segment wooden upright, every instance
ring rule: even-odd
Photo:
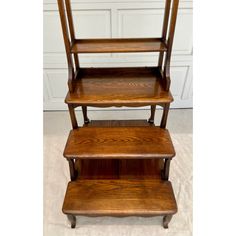
[[[173,100],[170,90],[170,62],[179,0],[166,0],[162,34],[162,38],[150,38],[128,39],[121,38],[103,39],[76,39],[74,29],[70,0],[58,0],[58,4],[68,65],[68,86],[69,90],[65,100],[68,105],[72,126],[64,151],[64,157],[68,160],[71,180],[68,184],[62,210],[68,217],[73,229],[76,225],[76,215],[97,216],[163,216],[163,225],[166,229],[172,217],[177,211],[177,206],[171,183],[169,179],[170,162],[175,155],[175,151],[166,125],[170,104]],[[78,55],[82,53],[127,53],[130,52],[159,52],[159,59],[156,67],[110,68],[80,68]],[[118,120],[90,121],[87,114],[87,106],[99,107],[124,106],[132,107],[145,106],[150,106],[151,114],[149,120]],[[163,107],[163,112],[160,125],[155,127],[154,121],[156,105]],[[79,127],[76,119],[75,108],[81,106],[85,125]]]

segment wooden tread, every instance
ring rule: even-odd
[[[116,39],[112,38],[114,39],[79,39],[75,40],[75,41],[71,48],[71,52],[74,53],[116,53],[137,52],[160,52],[167,51],[167,47],[166,45],[161,39],[157,38],[144,38],[138,39],[131,38],[133,39],[128,39],[120,38]]]
[[[141,159],[164,158],[171,158],[175,156],[175,152],[168,130],[158,127],[151,127],[84,127],[77,129],[71,130],[68,138],[64,152],[64,157],[68,158],[91,159]]]
[[[103,216],[107,215],[112,216],[127,216],[131,215],[142,216],[167,215],[171,215],[177,213],[177,206],[172,187],[171,182],[159,180],[79,180],[77,181],[69,182],[66,193],[63,206],[63,213],[67,214],[80,215]]]
[[[74,91],[67,94],[65,101],[67,104],[71,104],[93,106],[139,106],[154,105],[162,103],[169,103],[173,101],[173,98],[170,91],[165,91],[163,83],[164,80],[161,75],[157,67],[145,67],[143,68],[81,68],[74,83]]]

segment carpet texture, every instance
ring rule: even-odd
[[[162,217],[126,217],[122,218],[106,217],[77,217],[77,225],[75,229],[71,229],[67,217],[63,214],[61,209],[67,184],[69,180],[69,170],[67,161],[62,156],[63,150],[66,142],[67,136],[53,135],[45,135],[44,138],[44,236],[163,236],[192,236],[192,134],[171,134],[172,139],[176,150],[176,156],[171,163],[170,176],[170,180],[173,186],[178,206],[178,213],[174,215],[169,225],[169,229],[162,228]]]

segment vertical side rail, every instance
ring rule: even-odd
[[[151,115],[148,121],[149,123],[153,124],[154,122],[155,113],[156,109],[156,105],[151,105]]]
[[[165,158],[164,165],[164,167],[162,171],[162,175],[161,176],[163,180],[168,180],[169,179],[169,175],[170,165],[171,159]]]
[[[84,124],[88,124],[90,122],[89,119],[87,115],[87,106],[82,106],[83,117],[84,119]]]
[[[71,38],[71,42],[74,43],[75,39],[75,33],[73,19],[71,7],[71,1],[69,0],[65,0],[66,5],[66,9],[68,21],[70,33]],[[74,54],[74,58],[76,69],[77,73],[79,69],[79,61],[78,56],[75,52]]]
[[[75,168],[75,160],[73,159],[69,159],[68,157],[67,161],[68,159],[70,172],[71,181],[77,180],[76,179],[78,175],[78,173],[76,169]]]
[[[73,88],[74,72],[72,57],[70,51],[70,45],[71,45],[69,37],[69,33],[67,23],[65,8],[63,0],[57,0],[58,4],[59,11],[60,15],[61,24],[62,28],[64,41],[66,53],[68,66],[68,85],[70,92],[73,92]]]
[[[169,172],[171,159],[167,158],[165,158],[164,161],[164,166],[162,171],[161,172],[161,176],[163,180],[168,180],[169,178]],[[167,119],[169,111],[170,103],[166,103],[165,105],[164,103],[163,110],[162,118],[161,120],[160,127],[165,129],[166,127]]]
[[[167,32],[169,19],[170,12],[171,0],[166,0],[165,9],[163,24],[162,31],[162,39],[165,43],[166,39]],[[158,67],[161,69],[162,69],[163,60],[164,54],[164,52],[160,52],[159,55]]]
[[[75,108],[72,104],[68,104],[68,107],[70,115],[72,125],[73,129],[77,129],[78,127],[78,125],[75,113]]]
[[[78,125],[75,112],[75,106],[72,104],[68,104],[68,107],[71,120],[73,130],[74,129],[78,129]],[[77,172],[77,176],[80,171],[81,165],[81,160],[76,160],[74,164],[73,165],[73,170],[74,168]],[[72,163],[71,164],[72,166]]]
[[[79,172],[80,174],[81,160],[69,159],[68,157],[69,166],[71,181],[73,181],[77,179]],[[75,113],[75,106],[72,104],[68,104],[68,107],[70,116],[73,129],[77,129],[78,127],[78,125]]]
[[[164,104],[162,117],[160,125],[161,128],[166,128],[167,119],[169,111],[170,104],[169,103],[165,103],[167,104]]]
[[[164,67],[165,85],[165,89],[168,91],[170,87],[170,62],[172,49],[174,36],[175,29],[177,16],[179,1],[180,0],[173,0],[171,15],[170,24],[168,35],[167,47],[167,51],[165,61]]]

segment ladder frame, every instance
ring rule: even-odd
[[[71,48],[73,44],[77,39],[75,38],[75,34],[73,18],[71,6],[71,0],[57,0],[58,4],[61,22],[66,53],[67,57],[68,69],[68,83],[69,91],[73,92],[74,88],[73,83],[79,70],[79,62],[78,53],[71,53]],[[163,24],[162,29],[162,34],[161,41],[165,43],[167,47],[167,52],[160,52],[158,63],[157,65],[163,73],[164,77],[165,89],[168,91],[170,87],[170,81],[171,83],[170,74],[170,64],[174,35],[176,23],[179,0],[166,0],[164,16]]]

